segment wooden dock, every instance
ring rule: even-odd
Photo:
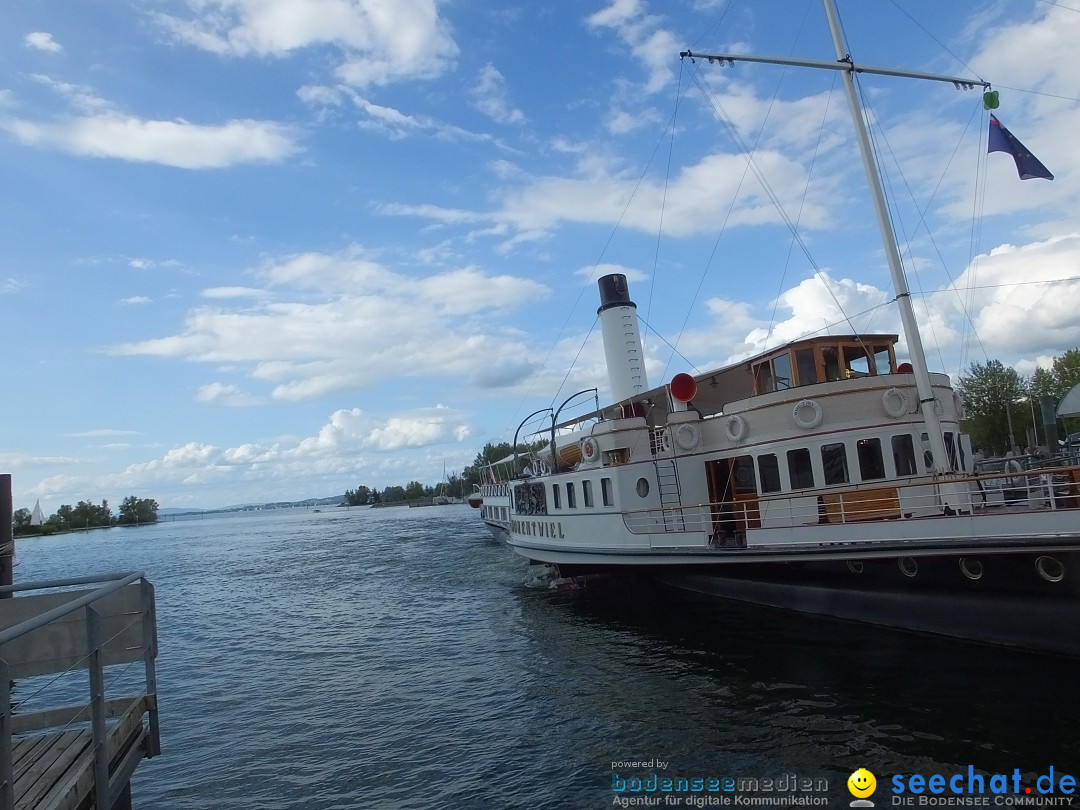
[[[154,588],[140,573],[101,576],[0,588],[0,592],[51,591],[0,600],[0,810],[123,810],[131,807],[130,779],[141,759],[160,753],[154,660],[157,652]],[[109,668],[142,661],[145,687],[136,694],[106,699],[105,675]],[[67,698],[70,702],[70,675],[88,672],[89,702],[59,707],[48,706],[47,690],[62,678],[68,678]],[[20,698],[35,705],[45,702],[46,708],[35,712],[12,696],[11,682]],[[92,584],[92,589],[56,591],[60,588]]]

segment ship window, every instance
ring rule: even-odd
[[[561,485],[557,483],[552,485],[553,501],[553,509],[562,509],[561,498]]]
[[[849,483],[849,477],[845,445],[841,443],[822,445],[821,454],[825,485],[844,484]]]
[[[858,440],[857,446],[861,479],[864,481],[877,480],[885,477],[885,473],[880,438]]]
[[[773,369],[775,386],[777,390],[789,389],[794,386],[792,375],[792,369],[790,356],[786,353],[775,358],[773,362]]]
[[[583,505],[587,508],[592,508],[594,505],[592,490],[592,484],[591,480],[584,480],[582,483]]]
[[[762,494],[763,493],[781,492],[781,484],[778,459],[775,454],[766,454],[758,457],[758,468]]]
[[[601,481],[602,501],[604,506],[613,506],[613,501],[611,479],[609,478],[602,478]]]
[[[770,392],[775,389],[772,373],[771,364],[768,360],[756,366],[755,371],[756,392],[759,394]]]
[[[934,466],[933,456],[930,446],[929,437],[927,433],[922,433],[920,441],[923,452],[924,467],[928,471],[932,470]]]
[[[787,456],[790,485],[792,490],[810,488],[814,486],[814,479],[811,461],[811,454],[809,449],[803,448],[787,451]]]
[[[576,495],[573,481],[566,484],[567,500],[567,508],[572,509],[576,508]]]
[[[797,374],[798,372],[798,385],[808,385],[818,383],[817,368],[813,349],[803,349],[795,351]]]
[[[757,488],[752,455],[742,455],[733,459],[732,473],[734,480],[734,490],[736,494],[747,495],[756,495]]]
[[[916,460],[911,434],[892,435],[891,442],[896,474],[899,476],[917,475]]]
[[[955,471],[959,469],[958,464],[956,447],[954,441],[953,432],[944,432],[944,441],[951,469]]]
[[[843,350],[844,354],[844,365],[845,371],[844,375],[846,378],[870,376],[870,362],[866,349],[861,346],[845,346]]]
[[[835,381],[840,379],[840,373],[839,356],[837,348],[831,346],[822,348],[822,357],[826,381]]]
[[[650,487],[649,486],[649,481],[644,478],[639,478],[636,483],[636,491],[640,498],[645,498],[648,496]]]
[[[892,373],[891,368],[889,346],[874,346],[874,357],[875,373],[878,375],[884,375]]]

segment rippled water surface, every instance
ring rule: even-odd
[[[608,594],[567,595],[528,585],[525,563],[492,542],[471,508],[453,507],[261,512],[19,542],[17,581],[141,569],[156,585],[161,652],[158,665],[164,755],[140,764],[133,786],[138,808],[611,808],[613,762],[661,758],[672,776],[773,778],[786,774],[829,780],[829,806],[847,807],[846,776],[860,766],[882,775],[966,772],[968,764],[990,773],[1080,772],[1078,669],[1074,662],[928,639],[726,602],[690,600],[629,584]],[[879,785],[878,806],[888,806],[887,785]]]

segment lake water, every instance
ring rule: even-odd
[[[921,637],[726,602],[689,600],[633,586],[603,595],[566,595],[528,584],[526,563],[492,541],[472,508],[451,506],[416,509],[297,510],[243,514],[19,541],[16,581],[142,569],[156,586],[160,644],[158,664],[163,756],[140,764],[133,785],[136,808],[606,808],[625,795],[660,798],[659,793],[616,793],[617,780],[658,777],[735,778],[825,780],[828,788],[804,794],[833,807],[848,807],[847,775],[863,766],[878,776],[877,807],[892,805],[892,775],[1014,772],[1018,768],[1028,786],[1046,772],[1080,774],[1078,663]],[[665,806],[694,806],[693,798],[736,801],[742,793],[671,793]],[[751,794],[769,803],[769,792]]]

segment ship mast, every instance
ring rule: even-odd
[[[834,0],[823,0],[837,58],[836,62],[791,59],[780,57],[749,57],[737,54],[711,54],[684,52],[680,56],[725,61],[732,65],[736,60],[792,66],[837,70],[841,72],[860,151],[893,284],[918,392],[920,407],[930,444],[935,472],[941,474],[949,470],[948,458],[924,351],[903,266],[868,134],[864,116],[854,83],[854,73],[867,73],[948,82],[959,88],[989,87],[989,83],[977,80],[854,64],[843,40]]]

